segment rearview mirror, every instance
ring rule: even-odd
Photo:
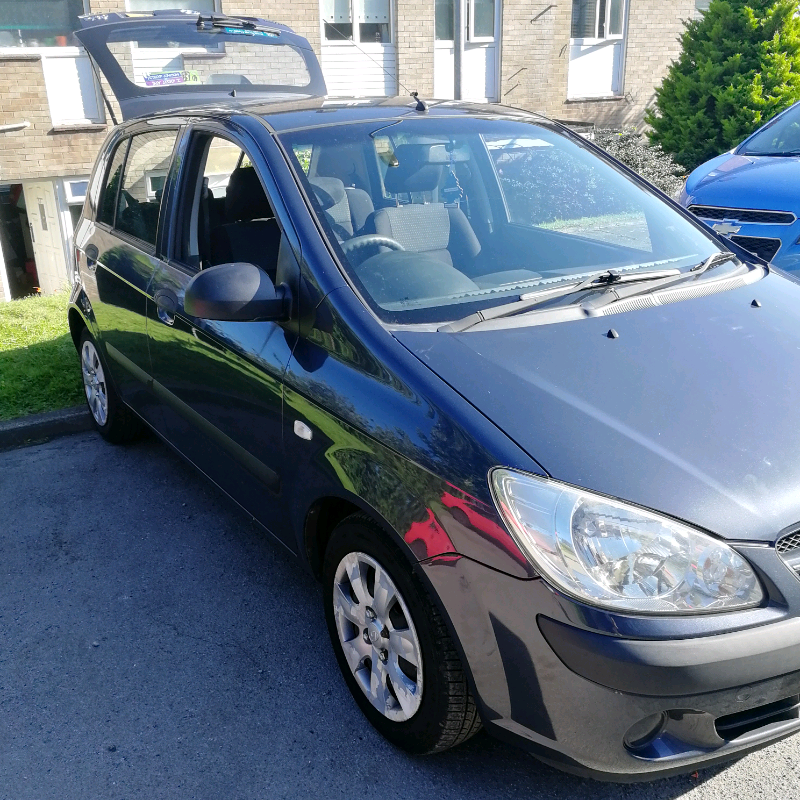
[[[189,315],[203,319],[223,321],[254,321],[258,320],[279,321],[288,319],[290,307],[289,290],[284,284],[276,288],[267,274],[253,264],[240,262],[223,264],[205,269],[196,274],[186,286],[184,298],[184,309]]]

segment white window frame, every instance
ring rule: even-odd
[[[145,170],[146,188],[147,199],[152,201],[156,200],[157,194],[157,189],[153,189],[151,182],[153,178],[165,178],[164,188],[166,185],[166,180],[169,170]]]
[[[395,18],[396,0],[389,0],[389,13],[388,17],[389,33],[389,41],[382,42],[362,41],[360,37],[360,23],[369,23],[367,18],[359,18],[355,11],[355,4],[359,2],[363,10],[364,0],[349,0],[350,22],[353,32],[352,38],[346,39],[326,39],[325,34],[325,26],[327,21],[322,14],[322,8],[320,2],[320,30],[321,42],[323,46],[350,46],[357,45],[363,48],[364,45],[376,45],[383,46],[395,44]]]
[[[628,0],[622,0],[622,19],[621,32],[618,34],[607,34],[601,38],[600,36],[570,38],[570,44],[585,45],[599,44],[604,42],[619,41],[624,39],[627,25]],[[595,12],[594,31],[596,35],[600,24],[600,0],[593,0],[595,7]],[[611,9],[611,2],[607,0],[606,7],[606,16],[604,22],[604,30],[608,30],[609,26]]]
[[[51,90],[48,86],[48,78],[46,64],[60,58],[88,58],[88,54],[81,47],[57,47],[55,48],[46,48],[40,53],[42,66],[42,75],[48,100],[48,107],[50,111],[52,124],[56,127],[62,128],[73,127],[83,127],[87,125],[106,124],[105,106],[99,83],[93,65],[91,70],[92,82],[97,110],[97,116],[92,118],[84,118],[54,119],[51,101]]]
[[[85,201],[89,186],[89,177],[84,178],[70,179],[64,179],[64,192],[66,204],[71,205],[83,204]],[[82,194],[76,194],[72,186],[79,183],[86,183],[86,188]]]
[[[475,14],[474,12],[475,0],[466,0],[467,28],[467,41],[474,44],[487,43],[492,43],[496,41],[497,37],[497,4],[498,0],[494,0],[493,11],[493,25],[494,33],[491,37],[481,36],[476,36],[474,32],[474,26]]]

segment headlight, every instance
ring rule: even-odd
[[[498,468],[491,473],[490,482],[496,504],[516,542],[542,576],[562,591],[580,600],[609,609],[658,614],[687,614],[738,609],[759,605],[763,596],[759,582],[747,561],[726,544],[688,526],[650,512],[554,481]]]
[[[685,185],[685,181],[683,181],[679,187],[672,192],[671,198],[676,202],[680,202],[681,197],[684,191]]]

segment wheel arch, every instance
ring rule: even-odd
[[[350,498],[339,495],[327,495],[316,499],[307,510],[302,527],[302,551],[313,575],[317,580],[321,580],[325,553],[332,533],[338,524],[351,515],[359,513],[367,515],[382,527],[387,536],[406,553],[413,563],[415,561],[409,547],[384,517],[376,510],[358,498]]]

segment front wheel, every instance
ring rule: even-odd
[[[383,736],[406,751],[419,754],[439,752],[464,742],[480,729],[481,723],[461,662],[441,614],[399,550],[390,542],[380,526],[364,515],[358,514],[344,520],[334,531],[327,549],[323,575],[326,619],[336,656],[347,685],[364,714]]]
[[[82,377],[87,404],[95,427],[103,438],[113,443],[123,443],[139,437],[144,432],[144,426],[140,419],[121,401],[108,377],[104,364],[94,340],[88,329],[84,328],[81,335],[79,351]]]

